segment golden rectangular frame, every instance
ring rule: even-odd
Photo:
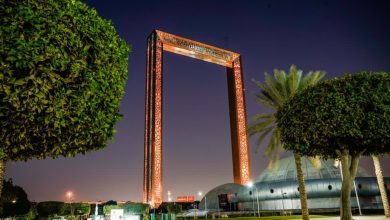
[[[163,197],[163,193],[162,179],[163,175],[162,164],[162,129],[163,71],[163,50],[224,66],[227,68],[227,73],[231,135],[233,167],[234,182],[238,184],[248,184],[251,180],[250,151],[246,128],[247,130],[247,123],[245,98],[242,67],[240,54],[164,32],[155,29],[148,38],[146,77],[145,125],[144,150],[144,172],[143,199],[144,203],[148,203],[153,207],[157,207],[162,203]]]

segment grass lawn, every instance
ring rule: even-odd
[[[300,215],[291,215],[287,216],[273,216],[259,217],[261,218],[255,217],[245,217],[229,218],[225,218],[222,220],[277,220],[294,219],[300,219],[303,217]],[[332,216],[316,215],[310,215],[310,218],[325,218],[330,217]]]

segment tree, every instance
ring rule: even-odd
[[[71,216],[75,215],[78,216],[82,216],[89,215],[91,211],[91,205],[86,203],[66,203],[68,204],[64,204],[64,209],[62,213],[60,213],[60,215],[64,215]]]
[[[357,171],[359,160],[362,155],[380,155],[390,152],[390,72],[362,72],[357,74],[348,74],[341,78],[325,81],[300,93],[287,102],[277,113],[277,122],[281,132],[281,136],[285,149],[295,151],[307,156],[318,155],[327,158],[336,158],[341,161],[343,178],[341,194],[341,220],[352,220],[350,201],[351,187]]]
[[[3,186],[2,192],[2,196],[0,199],[0,211],[1,209],[0,216],[1,218],[12,217],[12,216],[23,215],[29,212],[31,205],[31,204],[26,193],[22,187],[13,184],[12,179],[7,180],[9,181],[4,181]]]
[[[168,205],[166,206],[169,213],[177,214],[181,212],[182,212],[182,206],[180,204],[176,204],[168,203],[170,204],[166,204]]]
[[[124,210],[124,214],[130,214],[135,215],[133,214],[143,215],[144,220],[145,219],[149,219],[149,212],[150,208],[149,204],[141,203],[137,203],[129,202],[127,203],[115,205],[116,204],[110,204],[104,205],[103,209],[104,215],[110,215],[112,209],[122,209]]]
[[[47,202],[42,202],[38,203],[37,208],[38,215],[41,217],[46,217],[44,218],[50,217],[54,217],[63,214],[66,207],[65,203],[64,202],[56,201],[45,201]]]
[[[260,145],[264,140],[267,135],[271,135],[270,140],[264,153],[270,158],[269,167],[276,166],[279,158],[279,154],[283,147],[280,137],[280,131],[277,126],[275,113],[289,100],[299,92],[310,86],[314,85],[324,77],[325,73],[321,71],[308,72],[302,79],[302,70],[298,70],[295,65],[291,65],[288,75],[285,71],[274,69],[274,77],[265,72],[265,83],[255,81],[261,90],[260,93],[255,93],[256,101],[260,104],[269,108],[273,111],[270,113],[256,115],[254,118],[254,123],[250,125],[248,130],[250,135],[260,135],[257,141],[257,145]],[[294,156],[296,165],[301,204],[302,214],[302,219],[309,219],[309,213],[307,203],[307,197],[305,189],[304,178],[301,162],[301,155],[294,151]]]
[[[377,179],[378,184],[380,193],[381,195],[384,211],[386,218],[390,218],[390,215],[389,204],[386,189],[384,181],[381,167],[379,157],[376,155],[371,155],[374,164],[375,172]]]
[[[128,46],[117,34],[111,22],[101,18],[95,10],[78,0],[66,0],[62,1],[50,0],[9,1],[5,0],[0,5],[0,128],[0,185],[3,179],[6,161],[25,161],[32,158],[43,159],[47,157],[56,158],[60,156],[72,157],[79,153],[100,149],[106,146],[107,139],[112,138],[115,132],[114,125],[120,119],[119,108],[127,78],[128,57],[130,50]]]

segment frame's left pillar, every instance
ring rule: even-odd
[[[162,43],[155,31],[148,37],[146,81],[145,121],[144,153],[144,177],[143,200],[144,203],[148,203],[153,207],[157,208],[162,202],[162,68]]]

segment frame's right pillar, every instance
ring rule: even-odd
[[[234,182],[238,184],[244,185],[248,184],[251,180],[250,157],[250,151],[248,139],[247,134],[247,124],[246,109],[244,89],[243,78],[243,74],[241,62],[241,55],[233,61],[232,67],[227,67],[227,72],[230,116],[231,138],[232,149]]]

